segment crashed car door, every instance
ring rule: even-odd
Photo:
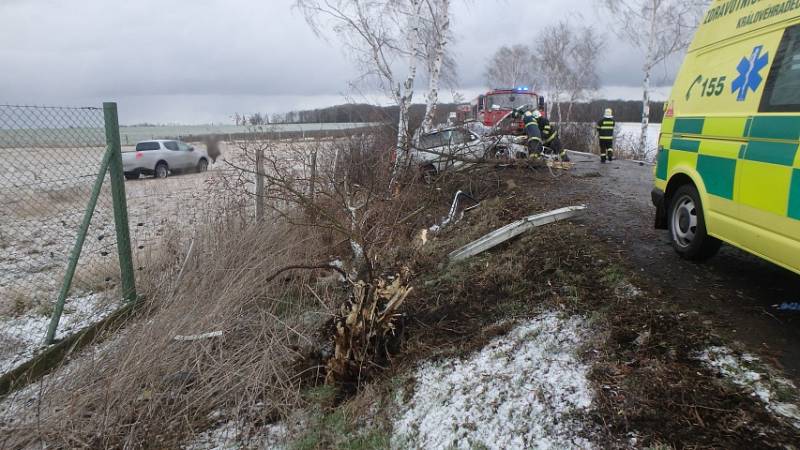
[[[459,156],[470,159],[479,159],[483,158],[486,150],[486,143],[475,134],[465,129],[453,130],[451,141],[453,146],[458,149]]]
[[[469,164],[465,159],[471,160],[475,160],[483,158],[485,151],[485,146],[482,140],[475,134],[465,129],[454,129],[449,131],[449,143],[444,153],[452,155],[454,157],[442,159],[444,164],[440,164],[440,171],[444,170],[461,168]]]

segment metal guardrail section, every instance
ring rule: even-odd
[[[448,257],[453,262],[463,260],[479,254],[528,231],[534,228],[575,217],[588,208],[584,205],[563,208],[549,212],[530,216],[500,228],[465,246],[449,254]]]

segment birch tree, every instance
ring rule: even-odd
[[[570,77],[571,68],[568,62],[570,56],[572,43],[572,32],[565,21],[558,24],[544,28],[542,43],[539,47],[538,59],[541,63],[538,68],[544,77],[551,103],[558,112],[559,121],[563,120],[563,115],[561,110],[562,96]]]
[[[511,47],[503,46],[493,55],[487,64],[485,75],[487,83],[491,87],[516,87],[522,85],[534,87],[535,83],[534,73],[536,73],[537,63],[536,58],[529,47],[524,45],[515,45]]]
[[[399,114],[397,130],[397,149],[398,155],[407,151],[409,147],[409,110],[413,97],[421,44],[420,39],[420,28],[423,0],[295,0],[295,7],[302,11],[313,31],[321,38],[330,29],[337,35],[351,56],[359,65],[362,71],[360,78],[374,80],[380,89],[393,99],[399,107]],[[395,74],[394,68],[403,57],[408,61],[405,76]]]
[[[565,121],[572,121],[572,109],[575,103],[588,100],[592,97],[599,87],[598,62],[602,52],[600,41],[594,28],[588,27],[581,27],[576,35],[580,39],[572,46],[571,59],[572,70],[566,84],[565,93],[569,102]]]
[[[709,0],[604,0],[603,3],[618,25],[614,29],[619,37],[637,46],[645,55],[643,66],[643,89],[642,132],[639,144],[639,151],[644,152],[646,147],[650,112],[651,78],[653,69],[671,56],[684,51],[689,45],[704,10],[709,3]]]
[[[401,5],[405,11],[407,22],[405,31],[401,33],[405,38],[408,51],[406,55],[409,61],[408,74],[402,89],[398,88],[395,95],[399,100],[399,116],[397,150],[397,155],[406,154],[410,148],[409,135],[409,111],[413,101],[414,91],[414,84],[416,79],[418,58],[421,45],[420,37],[421,11],[423,4],[423,0],[407,0],[408,4]],[[399,165],[400,158],[396,158]],[[394,169],[395,173],[398,165]],[[396,2],[399,4],[404,2]]]
[[[426,60],[428,67],[429,82],[425,116],[421,127],[423,131],[428,131],[432,128],[439,96],[440,85],[443,67],[447,61],[452,66],[452,59],[446,60],[446,47],[450,38],[450,6],[451,0],[426,0],[426,6],[428,10],[429,26],[424,27],[428,35],[421,38],[421,42],[427,43]]]
[[[597,61],[601,52],[600,45],[593,27],[572,27],[566,22],[561,22],[544,29],[543,33],[544,37],[538,49],[539,70],[544,76],[551,100],[551,105],[556,106],[558,121],[570,121],[574,103],[588,98],[591,92],[597,89],[599,81],[597,73]],[[567,111],[565,115],[562,110],[562,103],[567,103]]]

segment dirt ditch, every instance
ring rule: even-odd
[[[681,448],[779,448],[800,438],[797,428],[770,414],[744,390],[722,382],[696,359],[697,352],[727,342],[701,314],[685,310],[675,296],[656,288],[619,249],[597,239],[591,218],[574,223],[550,225],[463,264],[443,267],[441,259],[432,258],[416,267],[419,288],[408,301],[411,318],[403,359],[413,361],[434,356],[463,355],[483,347],[490,339],[509,330],[496,324],[510,318],[530,317],[551,309],[589,317],[597,336],[584,353],[593,366],[591,376],[597,394],[594,415],[601,446],[625,447],[666,444]],[[501,174],[504,184],[516,186],[497,199],[486,203],[456,227],[437,239],[428,252],[439,255],[511,219],[565,205],[551,190],[563,188],[564,179],[554,186],[547,176],[511,171]],[[603,213],[591,210],[588,215]]]

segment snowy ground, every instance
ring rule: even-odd
[[[796,428],[800,430],[800,396],[796,387],[791,381],[776,375],[756,357],[746,353],[739,355],[726,347],[710,347],[697,356],[706,366],[717,372],[727,380],[741,387],[765,405],[770,412],[789,421]]]
[[[237,450],[251,448],[282,450],[290,448],[289,444],[291,432],[284,423],[271,424],[262,428],[252,435],[248,436],[243,430],[248,430],[248,426],[232,421],[224,421],[217,426],[198,435],[182,447],[186,450]]]
[[[0,318],[0,375],[10,370],[30,359],[41,348],[51,317],[34,312],[30,312],[21,316],[12,318]],[[100,293],[70,298],[66,305],[56,335],[56,339],[69,335],[86,327],[108,316],[120,306],[120,302],[110,299],[107,294]]]
[[[586,341],[588,330],[582,319],[576,317],[565,319],[556,314],[546,314],[519,326],[507,335],[493,341],[481,351],[468,359],[425,363],[416,372],[416,389],[412,399],[402,406],[405,410],[394,425],[393,448],[458,449],[484,448],[488,449],[531,448],[548,449],[591,448],[591,426],[580,418],[592,404],[593,390],[587,378],[588,366],[579,360],[578,353]]]

